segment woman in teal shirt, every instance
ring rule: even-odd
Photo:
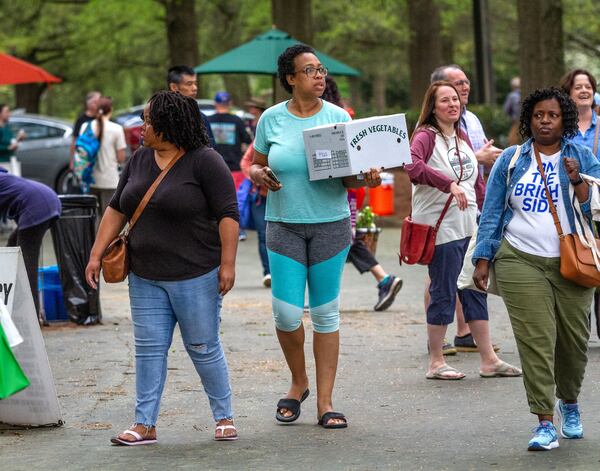
[[[316,126],[348,121],[350,117],[346,111],[320,98],[325,88],[326,69],[309,46],[299,44],[289,48],[278,58],[278,75],[282,85],[292,95],[292,99],[278,104],[265,111],[258,123],[254,145],[255,152],[250,174],[253,182],[269,189],[266,214],[267,226],[267,246],[272,277],[273,311],[278,339],[292,375],[292,384],[287,395],[277,405],[276,419],[282,422],[293,422],[300,416],[300,404],[309,394],[304,353],[304,330],[302,322],[305,288],[308,282],[309,304],[314,333],[314,348],[317,382],[317,405],[319,424],[326,428],[346,428],[347,420],[343,413],[333,412],[332,395],[339,355],[339,295],[342,272],[351,241],[351,227],[346,188],[366,185],[372,187],[381,184],[379,173],[375,168],[366,173],[364,180],[358,180],[355,176],[315,181],[309,179],[302,131]]]

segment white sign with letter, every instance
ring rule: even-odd
[[[0,422],[22,426],[63,425],[62,416],[44,342],[39,325],[24,263],[20,247],[0,248],[0,302],[6,305],[14,323],[25,341],[12,349],[13,353],[30,382],[30,386],[10,397],[0,401]]]

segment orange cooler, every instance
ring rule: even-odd
[[[383,172],[379,175],[381,175],[382,182],[380,186],[373,188],[369,188],[369,204],[372,210],[376,215],[383,216],[394,215],[394,174]]]

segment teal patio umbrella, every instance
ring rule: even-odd
[[[300,42],[289,34],[278,29],[274,28],[237,47],[194,68],[197,74],[251,74],[272,75],[276,81],[277,67],[277,58],[287,48]],[[317,56],[328,69],[331,75],[350,76],[360,76],[359,71],[321,52],[316,51]]]

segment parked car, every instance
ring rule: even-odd
[[[127,143],[132,153],[141,145],[141,131],[142,121],[139,116],[143,111],[145,105],[136,105],[125,110],[117,111],[112,120],[123,126],[125,133]],[[213,100],[207,99],[197,99],[200,110],[208,117],[216,113]],[[248,127],[250,123],[254,118],[254,115],[239,109],[233,108],[233,112],[242,119]]]
[[[72,125],[67,121],[42,115],[13,113],[8,123],[15,136],[21,128],[26,134],[26,139],[21,142],[16,152],[16,156],[21,164],[21,172],[23,177],[41,182],[52,188],[58,193],[71,193],[75,189],[73,178],[69,170],[70,150],[72,139]]]

